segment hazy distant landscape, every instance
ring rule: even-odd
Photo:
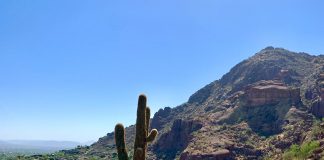
[[[22,154],[26,155],[39,154],[44,154],[58,152],[56,151],[67,149],[71,149],[75,148],[79,146],[91,145],[92,142],[82,143],[70,141],[52,141],[32,140],[10,140],[6,141],[0,141],[0,153],[13,154]]]

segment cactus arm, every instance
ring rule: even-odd
[[[117,148],[118,158],[120,160],[128,160],[128,156],[125,143],[125,130],[123,125],[121,124],[117,124],[115,127],[115,143]]]
[[[151,130],[150,134],[147,136],[146,141],[146,142],[150,142],[154,141],[154,140],[156,137],[158,133],[159,132],[155,129],[154,129],[152,130]]]
[[[146,125],[147,133],[146,142],[152,142],[156,137],[158,133],[159,132],[155,129],[151,130],[150,134],[149,132],[150,126],[150,109],[148,106],[146,109]]]

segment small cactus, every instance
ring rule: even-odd
[[[151,132],[147,131],[149,130],[150,112],[150,108],[146,106],[147,99],[145,95],[141,95],[139,96],[137,113],[136,128],[136,133],[134,147],[134,153],[133,160],[146,160],[147,144],[148,142],[152,142],[155,138],[159,132],[155,129],[151,130]],[[128,160],[128,155],[126,147],[125,136],[125,130],[123,125],[118,123],[115,127],[115,141],[117,149],[118,157],[119,160]]]

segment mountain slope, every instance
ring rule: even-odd
[[[314,153],[312,149],[307,156],[320,157],[324,149],[324,130],[319,119],[324,116],[324,56],[314,56],[304,53],[298,53],[279,48],[267,47],[254,55],[238,64],[220,79],[207,85],[192,95],[187,102],[174,108],[167,107],[158,111],[151,120],[151,126],[158,129],[160,134],[155,142],[149,146],[149,159],[179,159],[183,160],[204,159],[261,159],[265,158],[280,159],[288,154],[283,152],[294,144],[302,144],[315,141],[319,143]],[[116,154],[113,133],[109,133],[104,137],[100,138],[97,142],[88,147],[82,147],[71,150],[62,151],[61,154],[74,156],[79,158],[96,157],[102,159],[116,159]],[[134,126],[128,126],[126,130],[126,140],[129,151],[132,149],[135,130]]]

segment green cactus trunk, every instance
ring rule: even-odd
[[[146,104],[147,101],[145,96],[143,95],[141,95],[139,96],[137,113],[136,128],[136,134],[134,148],[134,160],[143,160],[145,159],[146,149],[147,147],[146,142],[146,138],[148,134],[148,126],[147,122],[150,120],[147,120],[147,116],[145,115],[150,115],[146,113],[147,109]]]
[[[123,125],[121,124],[117,124],[115,127],[115,141],[117,149],[118,157],[119,160],[128,160],[128,155],[126,147],[125,136],[125,130]]]
[[[136,128],[136,133],[134,147],[134,153],[133,160],[146,160],[147,144],[148,142],[152,142],[155,138],[159,132],[155,129],[153,129],[149,134],[148,132],[149,128],[150,116],[150,108],[146,106],[147,100],[146,96],[145,95],[141,95],[139,96],[137,113]],[[118,157],[119,160],[128,160],[128,156],[126,148],[125,135],[125,130],[122,124],[117,124],[115,128],[115,141],[117,149]]]

